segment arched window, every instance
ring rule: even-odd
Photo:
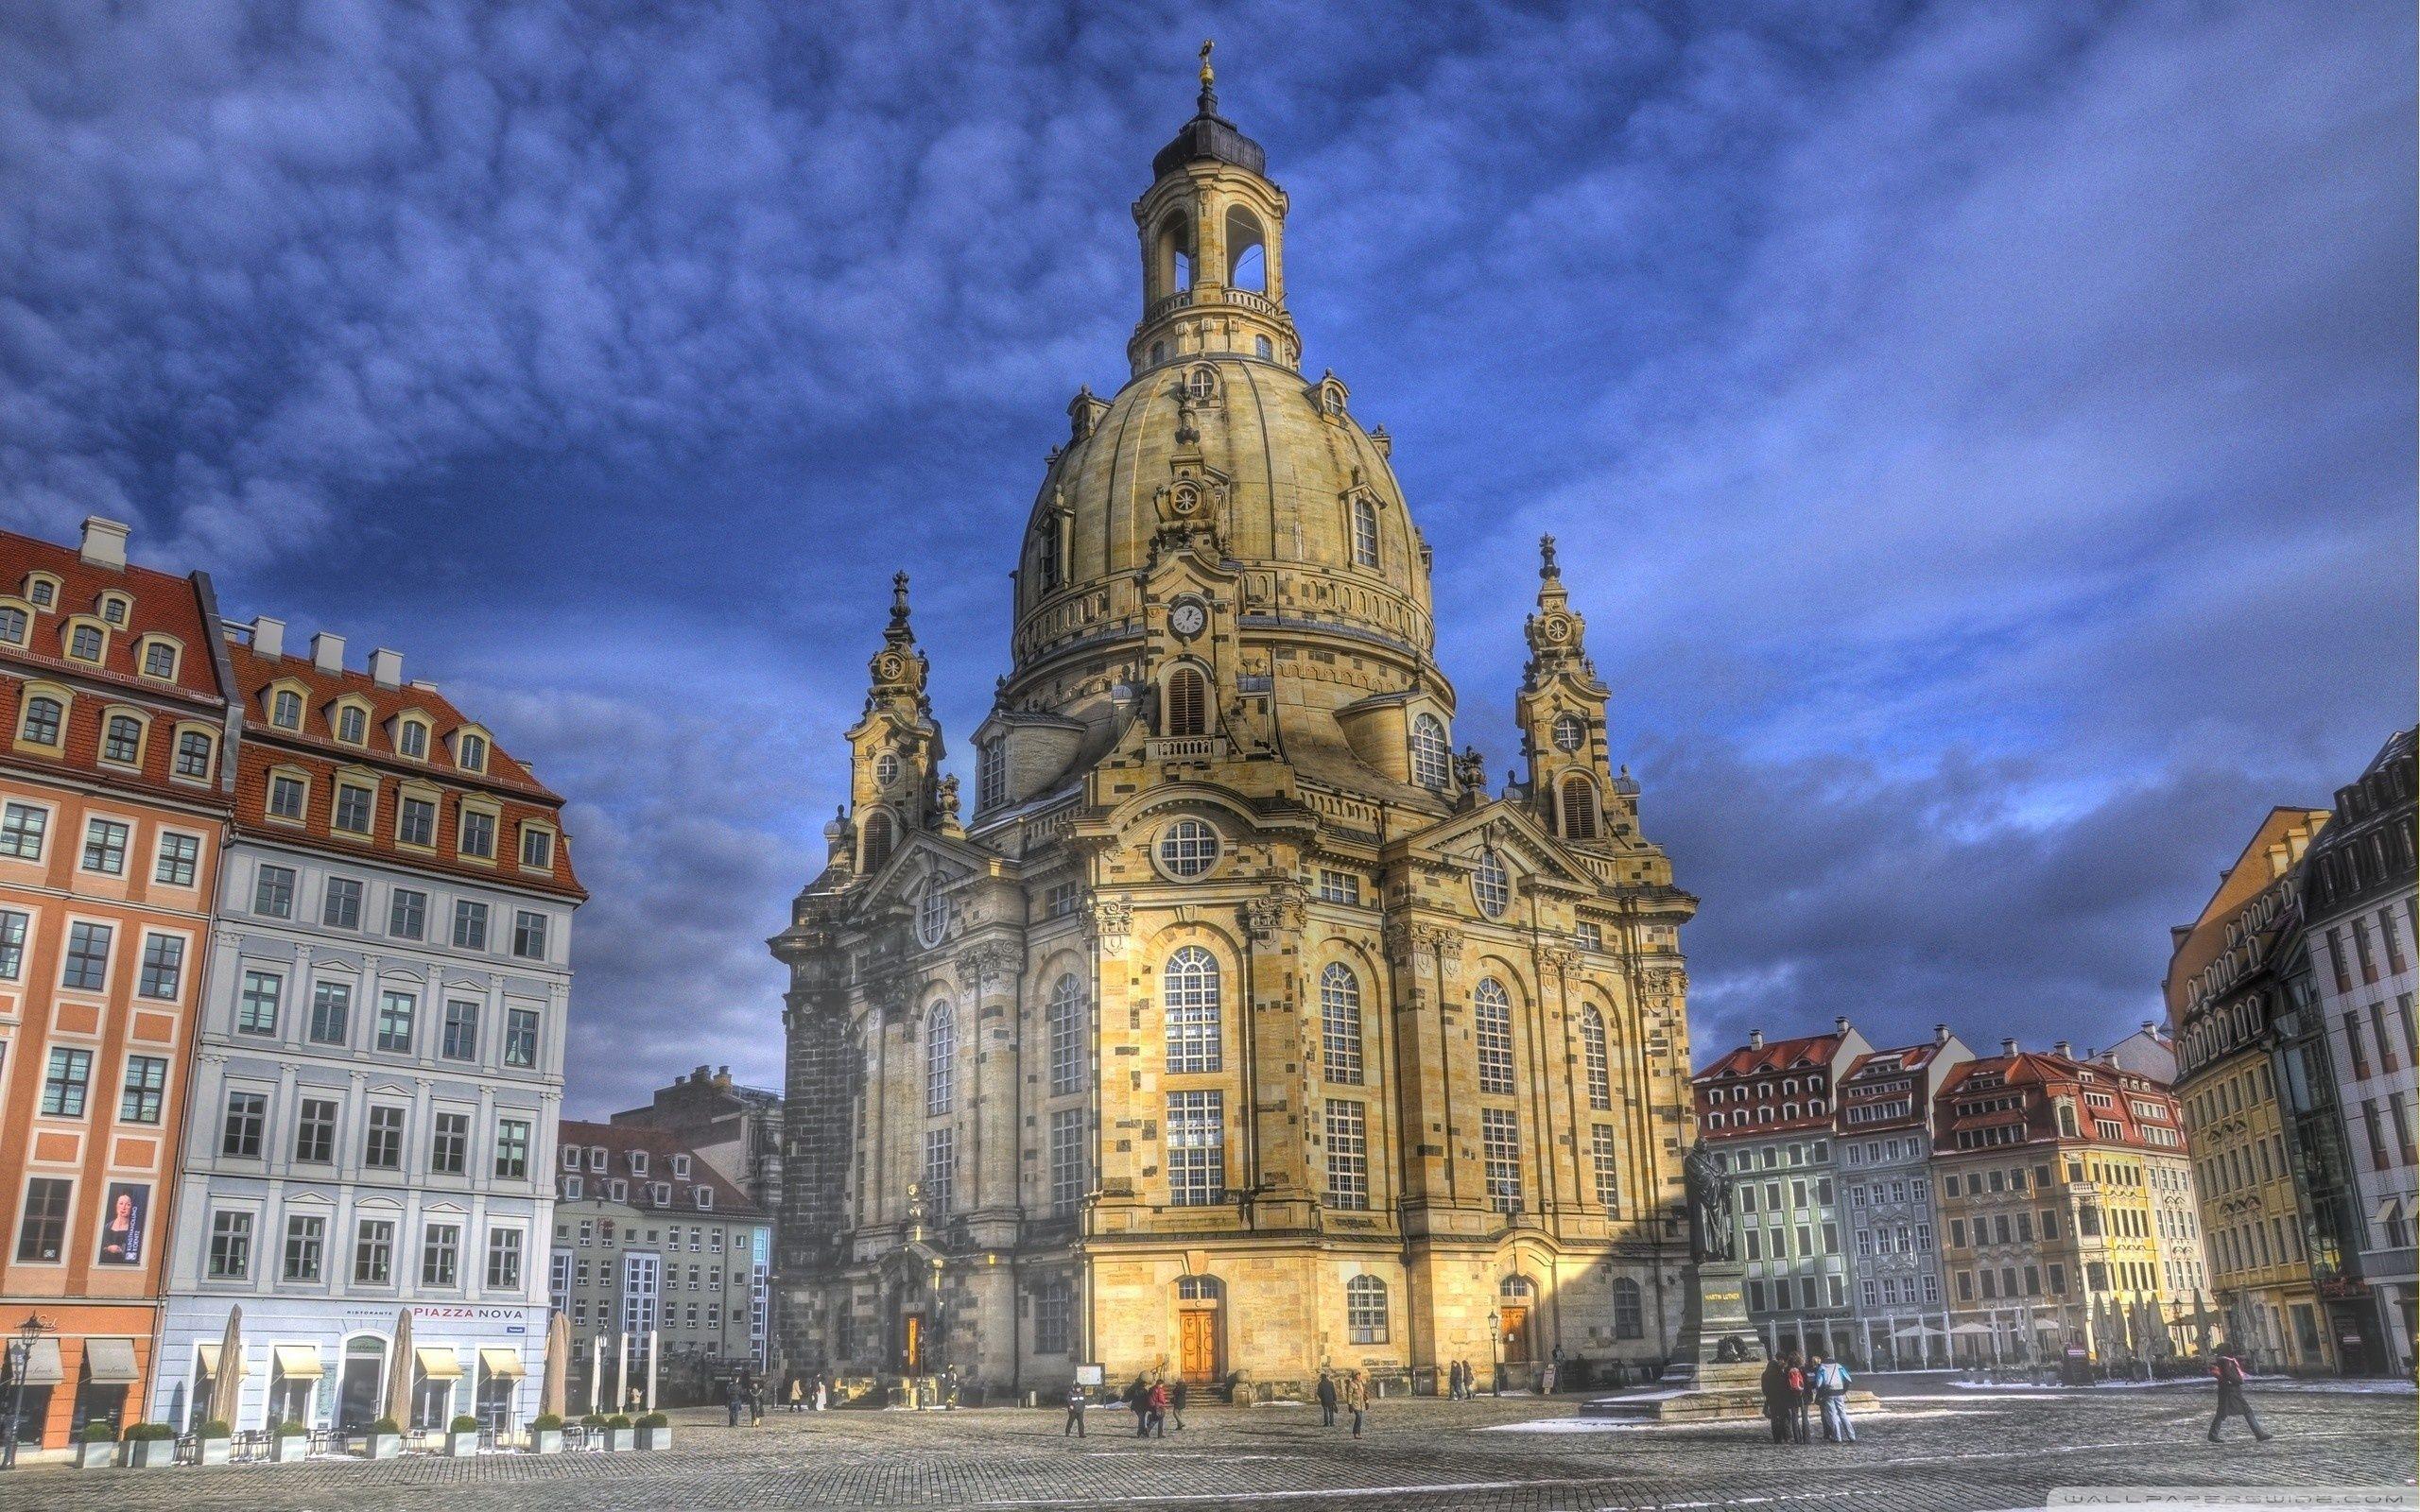
[[[1267,256],[1263,232],[1257,217],[1242,207],[1230,209],[1226,222],[1226,246],[1229,262],[1227,282],[1231,287],[1256,292],[1267,292]]]
[[[1414,717],[1410,734],[1410,750],[1413,780],[1416,784],[1434,790],[1445,789],[1450,780],[1450,749],[1443,725],[1434,714],[1423,713]]]
[[[1219,853],[1219,835],[1214,828],[1202,820],[1188,817],[1178,819],[1164,832],[1158,843],[1157,854],[1160,865],[1172,876],[1188,879],[1202,875],[1216,864]]]
[[[1640,1285],[1634,1280],[1622,1277],[1614,1283],[1615,1334],[1617,1340],[1643,1339],[1643,1314]]]
[[[1520,1303],[1528,1301],[1532,1297],[1532,1285],[1527,1278],[1517,1275],[1511,1275],[1502,1279],[1499,1287],[1499,1297],[1505,1300]]]
[[[1206,680],[1198,670],[1190,667],[1179,667],[1170,674],[1166,684],[1163,734],[1170,737],[1205,735],[1208,731],[1208,699]]]
[[[1347,1280],[1345,1291],[1348,1334],[1349,1342],[1356,1345],[1375,1345],[1389,1342],[1389,1306],[1388,1290],[1384,1281],[1374,1276],[1362,1275]]]
[[[1163,991],[1167,1073],[1215,1073],[1221,1069],[1219,970],[1216,959],[1202,946],[1183,946],[1169,957],[1164,971]]]
[[[1492,919],[1501,917],[1509,906],[1511,895],[1509,876],[1499,854],[1492,847],[1481,850],[1474,869],[1473,885],[1475,899],[1483,914]]]
[[[1610,1110],[1610,1084],[1607,1031],[1601,1016],[1593,1005],[1582,1010],[1581,1024],[1588,1105],[1592,1110]]]
[[[1056,1095],[1071,1093],[1081,1090],[1084,1070],[1083,1014],[1084,1002],[1081,984],[1072,972],[1061,976],[1052,988],[1046,1009],[1050,1093]]]
[[[1564,838],[1576,840],[1594,840],[1598,833],[1596,799],[1593,784],[1587,778],[1574,774],[1566,779],[1562,788],[1562,820]]]
[[[26,702],[22,724],[21,738],[28,744],[54,747],[60,743],[63,707],[60,700],[46,696],[37,696]]]
[[[977,809],[988,810],[1005,801],[1007,767],[1004,740],[995,737],[982,744],[978,752]]]
[[[1352,560],[1355,565],[1374,569],[1380,565],[1377,507],[1367,495],[1357,495],[1352,502]]]
[[[1217,1278],[1204,1275],[1186,1275],[1179,1278],[1177,1290],[1180,1300],[1215,1301],[1221,1299],[1223,1293],[1222,1285]]]
[[[106,721],[101,759],[114,764],[132,765],[139,761],[142,749],[144,729],[141,721],[130,715],[114,713]]]
[[[919,897],[915,928],[919,943],[927,948],[938,945],[943,937],[951,919],[952,906],[948,896],[936,878],[928,881]]]
[[[1194,251],[1190,218],[1180,211],[1172,213],[1162,221],[1159,236],[1159,273],[1164,292],[1173,293],[1190,288],[1194,281]]]
[[[870,874],[880,868],[891,853],[895,839],[894,826],[887,811],[876,810],[866,820],[863,837],[863,871]]]
[[[1479,1090],[1482,1093],[1510,1095],[1515,1091],[1510,998],[1503,986],[1493,977],[1481,978],[1475,995],[1475,1015]]]
[[[1327,1082],[1358,1085],[1363,1079],[1361,993],[1357,974],[1342,963],[1331,963],[1323,969],[1320,981],[1323,1076]]]
[[[925,1026],[925,1105],[927,1117],[948,1114],[954,1107],[954,1067],[957,1040],[954,1011],[945,1000],[935,1004],[928,1012]]]

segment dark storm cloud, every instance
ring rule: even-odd
[[[1396,461],[1439,559],[1442,653],[1463,693],[1461,730],[1503,765],[1535,533],[1554,528],[1658,836],[1705,906],[1691,937],[1701,1041],[1849,1013],[1875,1033],[2107,1040],[2151,1009],[2167,939],[2272,801],[2321,801],[2412,708],[2412,114],[2408,7],[2151,4],[1441,6],[1379,24],[1348,8],[1245,3],[1179,22],[1076,7],[182,4],[0,11],[0,518],[58,536],[95,508],[138,522],[137,548],[211,567],[228,605],[405,648],[565,790],[591,902],[579,925],[574,1104],[596,1111],[698,1060],[775,1077],[779,981],[760,944],[816,866],[891,566],[909,566],[946,728],[962,740],[1001,666],[1011,546],[1069,392],[1112,389],[1135,298],[1128,202],[1189,100],[1192,42],[1218,34],[1223,94],[1293,196],[1288,283],[1313,369],[1332,365],[1400,441]]]

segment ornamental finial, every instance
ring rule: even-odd
[[[891,619],[894,624],[906,624],[909,615],[908,593],[908,576],[904,570],[895,574],[892,582],[893,601],[891,610]]]
[[[1548,533],[1540,538],[1540,547],[1542,561],[1540,572],[1541,577],[1550,579],[1559,577],[1555,537]]]
[[[1205,39],[1199,48],[1201,91],[1198,99],[1199,110],[1203,115],[1216,114],[1216,99],[1211,58],[1215,45],[1215,41]]]

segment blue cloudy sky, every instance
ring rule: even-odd
[[[909,567],[945,727],[963,743],[1003,666],[1011,547],[1075,387],[1114,389],[1138,300],[1128,206],[1191,101],[1194,43],[1217,35],[1223,98],[1293,197],[1288,284],[1312,370],[1332,366],[1399,441],[1394,460],[1437,557],[1443,659],[1462,693],[1461,734],[1503,768],[1537,533],[1557,531],[1650,828],[1704,906],[1689,936],[1698,1043],[1848,1014],[1875,1034],[2110,1040],[2153,1010],[2167,941],[2271,802],[2322,802],[2414,708],[2413,15],[2401,0],[2281,4],[1834,0],[1360,7],[1282,0],[1197,8],[913,4],[32,3],[0,9],[0,524],[62,537],[90,510],[135,521],[138,556],[209,568],[227,609],[401,648],[568,794],[582,874],[573,1108],[606,1109],[697,1061],[777,1080],[779,978],[760,944],[815,865],[892,568]]]

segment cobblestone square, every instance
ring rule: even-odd
[[[2040,1506],[2054,1486],[2130,1485],[2411,1485],[2414,1473],[2413,1397],[2283,1386],[2252,1393],[2273,1442],[2204,1441],[2212,1397],[2206,1388],[1976,1393],[1935,1384],[1908,1384],[1861,1423],[1857,1446],[1772,1447],[1759,1422],[1688,1428],[1614,1427],[1579,1418],[1581,1398],[1379,1401],[1361,1440],[1321,1426],[1316,1407],[1210,1408],[1188,1413],[1184,1430],[1140,1443],[1125,1412],[1096,1408],[1084,1441],[1063,1439],[1059,1412],[999,1408],[945,1413],[858,1412],[769,1417],[759,1429],[730,1430],[717,1411],[681,1412],[674,1448],[652,1453],[347,1460],[145,1472],[30,1468],[0,1482],[0,1509],[275,1509],[452,1507],[537,1512],[546,1509],[833,1507],[928,1508],[1296,1505],[1383,1512],[1398,1509],[1610,1509],[1647,1512],[1782,1506],[1792,1512],[1991,1512]]]

